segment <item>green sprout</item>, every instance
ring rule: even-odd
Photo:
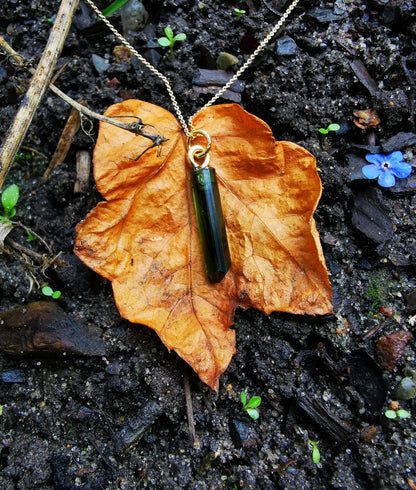
[[[0,214],[0,222],[11,219],[15,216],[16,212],[15,206],[18,200],[19,196],[19,188],[15,183],[6,188],[3,192],[1,196],[1,202],[3,206],[4,212],[2,216]]]
[[[104,17],[108,17],[109,16],[122,7],[128,0],[114,0],[102,13],[102,14]]]
[[[408,418],[410,417],[410,413],[407,411],[403,409],[399,409],[395,410],[390,409],[386,411],[385,412],[384,414],[387,418],[392,419],[397,419],[395,418],[403,419]]]
[[[257,409],[256,409],[261,403],[261,397],[257,396],[254,396],[248,401],[245,393],[241,391],[240,398],[243,405],[243,411],[245,411],[252,419],[257,420],[259,417],[259,413]]]
[[[36,238],[32,234],[29,229],[26,229],[27,237],[26,241],[29,242],[35,241]]]
[[[335,132],[339,130],[341,126],[335,123],[331,123],[333,124],[329,124],[329,125],[326,129],[322,128],[319,129],[319,132],[324,135],[326,135],[331,131]]]
[[[52,297],[54,299],[58,299],[61,295],[61,291],[58,290],[54,292],[52,288],[48,286],[44,286],[43,288],[42,286],[42,293],[46,296]]]
[[[173,32],[170,27],[166,27],[164,30],[166,37],[162,37],[158,39],[158,42],[160,46],[165,47],[169,47],[170,49],[170,55],[172,59],[174,58],[173,51],[173,47],[176,41],[183,41],[186,39],[186,35],[184,33],[180,33],[175,36],[174,37]]]
[[[308,440],[308,443],[312,445],[312,461],[316,464],[318,464],[320,461],[320,453],[318,447],[319,442],[311,441],[313,440]]]
[[[241,10],[237,8],[235,8],[233,9],[236,14],[237,14],[237,20],[240,20],[241,15],[246,13],[246,11],[245,10]]]

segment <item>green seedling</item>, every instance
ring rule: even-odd
[[[385,412],[385,416],[390,419],[397,419],[395,418],[403,419],[408,418],[410,417],[410,413],[407,411],[403,409],[394,410],[390,409]]]
[[[247,399],[245,392],[241,392],[240,397],[241,401],[243,405],[243,411],[245,411],[252,419],[257,420],[259,417],[259,413],[257,409],[257,408],[261,403],[261,397],[257,396],[252,397],[248,402]]]
[[[237,20],[240,20],[241,15],[243,15],[247,12],[245,10],[241,10],[237,8],[232,9],[234,10],[234,11],[237,15]]]
[[[15,216],[16,212],[15,206],[18,200],[19,196],[19,188],[15,183],[6,188],[3,192],[1,196],[1,202],[3,207],[4,213],[0,218],[0,221],[3,221],[11,219]]]
[[[180,33],[175,36],[174,37],[173,32],[170,27],[166,27],[164,30],[166,37],[162,37],[158,39],[158,43],[163,47],[169,47],[170,51],[170,55],[172,59],[174,58],[173,51],[173,47],[176,41],[183,41],[186,39],[186,35],[184,33]]]
[[[128,0],[116,0],[110,4],[102,13],[103,17],[107,17],[111,15],[116,11],[122,7]]]
[[[59,290],[55,291],[50,287],[49,286],[45,286],[43,287],[42,288],[42,293],[46,296],[52,297],[53,299],[57,299],[61,296],[61,292]]]
[[[26,229],[27,237],[26,241],[29,242],[35,241],[36,238],[35,238],[30,231],[31,230]]]
[[[320,453],[318,447],[319,442],[308,440],[308,443],[311,444],[312,448],[312,461],[316,464],[318,464],[320,461]]]
[[[334,124],[330,124],[326,129],[322,128],[321,128],[318,130],[321,134],[326,135],[330,132],[335,132],[339,130],[340,129],[340,125],[333,123]]]

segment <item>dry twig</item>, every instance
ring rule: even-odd
[[[49,82],[54,68],[58,59],[71,24],[73,14],[78,6],[78,0],[62,0],[56,19],[42,57],[34,74],[24,100],[17,113],[7,137],[0,151],[0,188],[2,187],[6,176],[21,143],[24,138]]]

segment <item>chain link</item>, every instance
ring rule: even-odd
[[[136,57],[155,75],[162,80],[165,85],[180,123],[183,128],[185,133],[188,138],[192,138],[192,122],[194,118],[198,113],[214,104],[232,85],[252,63],[258,54],[262,52],[269,42],[284,24],[300,0],[293,0],[291,4],[284,13],[280,19],[247,60],[244,64],[226,84],[200,109],[190,117],[187,124],[179,106],[169,81],[166,77],[142,56],[115,28],[94,4],[91,0],[86,0],[97,15],[107,26],[111,31],[129,50]]]

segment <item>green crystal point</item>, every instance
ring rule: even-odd
[[[209,280],[214,283],[220,282],[226,274],[231,266],[231,260],[219,192],[216,176],[214,167],[201,168],[194,169],[191,176],[191,181],[193,197],[203,254],[206,272]]]

